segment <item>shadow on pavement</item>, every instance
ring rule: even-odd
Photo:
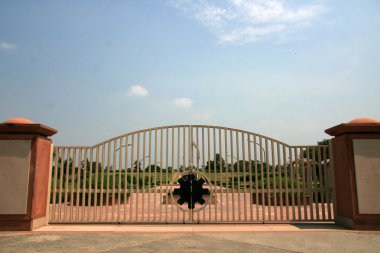
[[[292,224],[292,226],[296,227],[299,229],[308,229],[319,230],[317,229],[324,230],[348,230],[350,229],[333,224]]]

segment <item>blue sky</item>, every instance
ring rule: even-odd
[[[328,136],[323,133],[325,129],[358,117],[380,118],[380,28],[380,1],[322,1],[196,0],[77,1],[11,1],[1,0],[0,5],[0,121],[15,117],[24,117],[58,129],[59,133],[53,138],[57,145],[91,145],[112,137],[137,129],[174,124],[208,124],[238,128],[269,136],[293,145],[312,144]]]

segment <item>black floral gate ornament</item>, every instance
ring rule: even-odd
[[[209,195],[210,193],[208,189],[203,189],[203,185],[206,181],[203,178],[197,179],[193,173],[190,173],[190,174],[182,176],[178,181],[179,185],[180,183],[180,188],[178,189],[178,193],[180,197],[177,202],[179,205],[183,205],[186,201],[188,204],[188,208],[190,209],[194,209],[195,207],[195,203],[199,203],[201,205],[205,204],[206,201],[203,199],[203,195]]]

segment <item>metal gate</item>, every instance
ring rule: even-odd
[[[93,146],[58,146],[54,147],[49,212],[50,223],[145,223],[211,223],[300,222],[325,222],[334,220],[332,164],[329,159],[330,145],[308,146],[291,146],[276,140],[257,134],[241,130],[221,127],[198,125],[178,125],[154,128],[136,131],[108,140]]]

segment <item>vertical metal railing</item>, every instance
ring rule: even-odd
[[[331,145],[307,146],[291,146],[268,137],[249,132],[231,128],[197,125],[178,125],[161,127],[137,131],[108,140],[93,146],[54,146],[51,178],[50,223],[84,222],[101,223],[111,222],[124,223],[172,223],[195,222],[205,223],[226,222],[319,222],[333,221],[335,216],[333,176],[331,157]],[[177,202],[179,196],[174,193],[179,187],[177,180],[189,169],[207,179],[203,187],[209,190],[209,195],[204,196],[205,204],[196,204],[194,210],[187,209],[186,204],[180,206]]]

